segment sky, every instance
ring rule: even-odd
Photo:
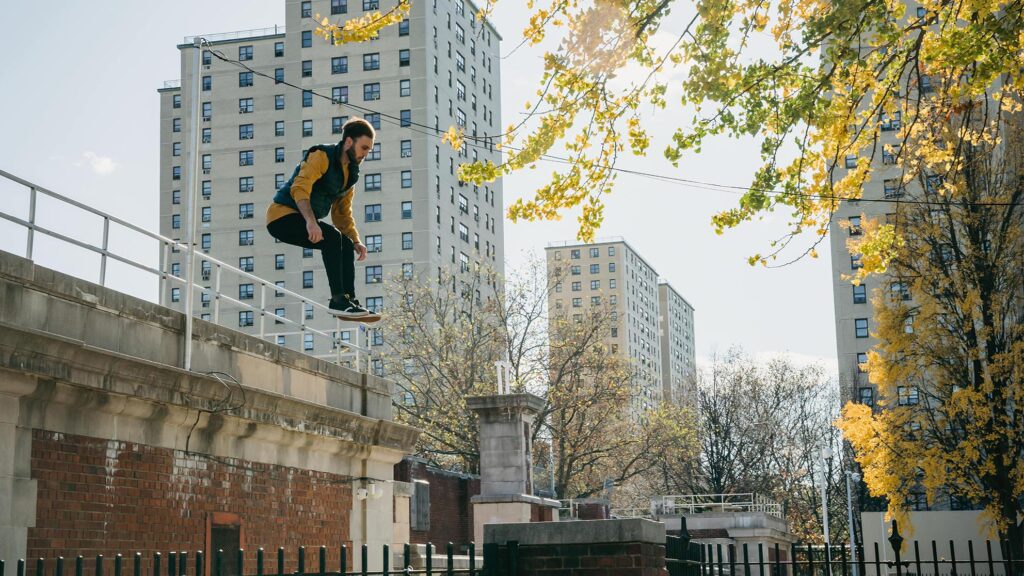
[[[240,0],[153,2],[62,0],[56,3],[12,2],[4,6],[5,21],[13,23],[0,38],[0,169],[149,230],[158,231],[159,105],[157,89],[180,76],[180,56],[176,46],[187,36],[284,25],[285,0]],[[784,352],[800,362],[821,362],[834,373],[836,350],[829,250],[819,250],[820,257],[777,269],[748,266],[746,256],[768,250],[768,242],[786,231],[785,214],[773,214],[756,223],[717,236],[709,221],[716,212],[736,205],[738,194],[691,188],[638,176],[619,175],[614,193],[606,198],[605,221],[597,237],[622,237],[695,307],[696,349],[699,363],[736,345],[761,358]],[[643,124],[652,130],[653,142],[648,157],[623,157],[619,167],[739,187],[749,183],[758,160],[759,142],[722,139],[707,143],[699,154],[686,155],[677,169],[661,156],[673,127],[688,125],[693,113],[670,101],[666,110],[643,109]],[[515,51],[528,16],[521,0],[500,0],[494,20],[502,37],[502,126],[519,121],[526,102],[534,101],[542,65],[540,48],[523,47]],[[548,243],[576,238],[575,213],[555,222],[505,223],[506,269],[522,265],[530,252],[541,254]],[[94,280],[98,277],[98,257],[58,241],[36,237],[34,256],[38,264]],[[80,240],[99,243],[103,220],[77,211],[59,210],[43,199],[36,210],[42,226],[69,231]],[[542,164],[504,179],[504,205],[530,195],[558,165]],[[138,296],[155,299],[155,282],[149,275],[110,263],[113,288]],[[110,240],[122,256],[157,263],[157,247],[118,230]],[[0,177],[3,212],[25,217],[28,196],[22,187]],[[24,255],[25,230],[0,219],[0,249]],[[685,14],[673,14],[664,27],[670,32]]]

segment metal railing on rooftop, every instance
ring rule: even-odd
[[[731,494],[660,495],[651,498],[650,508],[616,508],[611,510],[612,516],[618,518],[652,518],[660,516],[689,515],[707,512],[745,512],[764,513],[779,518],[783,518],[783,510],[781,504],[752,493]]]
[[[36,232],[100,255],[99,284],[106,286],[108,260],[113,260],[157,276],[160,280],[161,299],[167,293],[166,283],[187,284],[187,280],[171,274],[164,268],[170,266],[170,254],[174,251],[189,249],[186,243],[158,234],[27,181],[0,169],[0,178],[28,188],[29,196],[27,220],[8,212],[13,202],[9,198],[0,209],[0,218],[24,227],[27,231],[25,257],[33,261]],[[355,369],[361,370],[364,356],[368,364],[371,351],[359,343],[362,325],[335,317],[327,306],[219,260],[200,250],[195,250],[195,257],[209,263],[213,285],[210,289],[194,283],[191,290],[211,296],[213,309],[210,321],[221,326],[220,302],[225,301],[252,312],[254,317],[258,314],[258,338],[274,342],[276,337],[292,334],[310,334],[330,341],[334,353],[316,356],[320,358],[329,358],[340,364],[351,361]],[[99,246],[40,225],[37,221],[37,203],[40,194],[82,211],[102,218],[102,240]],[[156,268],[110,250],[111,224],[158,242],[162,249],[161,266]],[[299,302],[334,318],[335,330],[331,333],[268,311],[267,289]],[[259,287],[258,306],[224,294],[221,289],[224,273],[248,280]],[[288,332],[272,332],[267,330],[267,319],[299,328]],[[355,342],[341,339],[343,328],[355,332]]]
[[[163,83],[163,89],[167,89],[180,88],[181,86],[181,79],[176,79],[174,80],[165,80]]]
[[[284,25],[274,25],[276,26],[262,28],[212,34],[205,34],[194,36],[186,36],[182,44],[193,44],[196,37],[202,38],[209,42],[237,40],[273,35],[284,34],[286,29]]]

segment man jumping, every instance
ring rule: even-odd
[[[361,118],[352,118],[343,125],[341,141],[337,145],[325,144],[310,147],[288,181],[276,192],[273,202],[267,210],[267,229],[273,237],[285,243],[321,251],[332,296],[328,305],[332,313],[340,317],[364,322],[380,320],[380,316],[369,312],[355,297],[355,260],[364,261],[368,249],[361,243],[352,212],[352,206],[360,164],[374,145],[375,131],[367,121]],[[321,221],[329,212],[334,226]]]

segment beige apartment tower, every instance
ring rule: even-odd
[[[502,161],[492,141],[471,139],[501,132],[499,35],[490,22],[475,20],[476,7],[466,0],[430,0],[413,3],[408,20],[382,30],[379,40],[335,46],[314,34],[317,14],[337,22],[394,7],[393,0],[283,0],[287,6],[285,27],[205,36],[210,46],[201,52],[196,249],[323,304],[331,297],[319,252],[275,242],[265,228],[265,213],[277,188],[290,178],[304,151],[314,144],[338,142],[342,124],[351,116],[364,116],[378,131],[375,148],[361,166],[353,208],[357,229],[371,254],[356,269],[356,296],[369,308],[386,310],[383,281],[394,274],[436,279],[445,268],[466,269],[479,262],[503,271],[502,182],[477,187],[457,180],[458,164],[478,160]],[[193,42],[189,37],[178,48],[181,54],[181,83],[169,82],[161,90],[160,199],[161,233],[171,238],[184,238],[190,165]],[[258,305],[264,297],[266,310],[322,330],[334,330],[334,318],[317,318],[312,309],[273,290],[266,295],[250,280],[224,274],[219,292]],[[297,326],[267,322],[266,339],[320,357],[333,357],[331,341],[296,332]],[[259,324],[253,313],[223,302],[218,309],[221,322],[252,333]],[[453,124],[465,129],[468,145],[456,152],[440,140],[440,134]],[[160,298],[165,305],[182,307],[185,299],[179,284],[166,282]],[[184,253],[169,253],[165,266],[184,279]],[[209,291],[195,298],[195,313],[207,319],[212,312]],[[197,264],[196,278],[213,292],[215,271]],[[217,58],[212,50],[268,76],[264,77]],[[369,345],[382,345],[383,334],[370,330]],[[337,336],[346,341],[352,336],[347,328]]]
[[[549,295],[548,309],[552,315],[582,314],[586,307],[605,304],[612,305],[615,314],[606,342],[613,353],[623,354],[633,363],[635,370],[633,409],[639,412],[655,407],[663,401],[680,402],[684,389],[683,368],[688,364],[693,367],[693,308],[667,283],[660,284],[655,270],[623,238],[586,244],[556,243],[545,248],[549,275],[565,278]],[[665,354],[673,359],[688,360],[668,363],[669,373],[665,372]],[[660,293],[665,290],[669,313],[662,307]],[[678,338],[663,338],[663,331],[667,329]]]

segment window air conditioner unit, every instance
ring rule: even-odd
[[[204,168],[203,170],[203,174],[207,175],[210,174],[210,169],[208,168]]]

